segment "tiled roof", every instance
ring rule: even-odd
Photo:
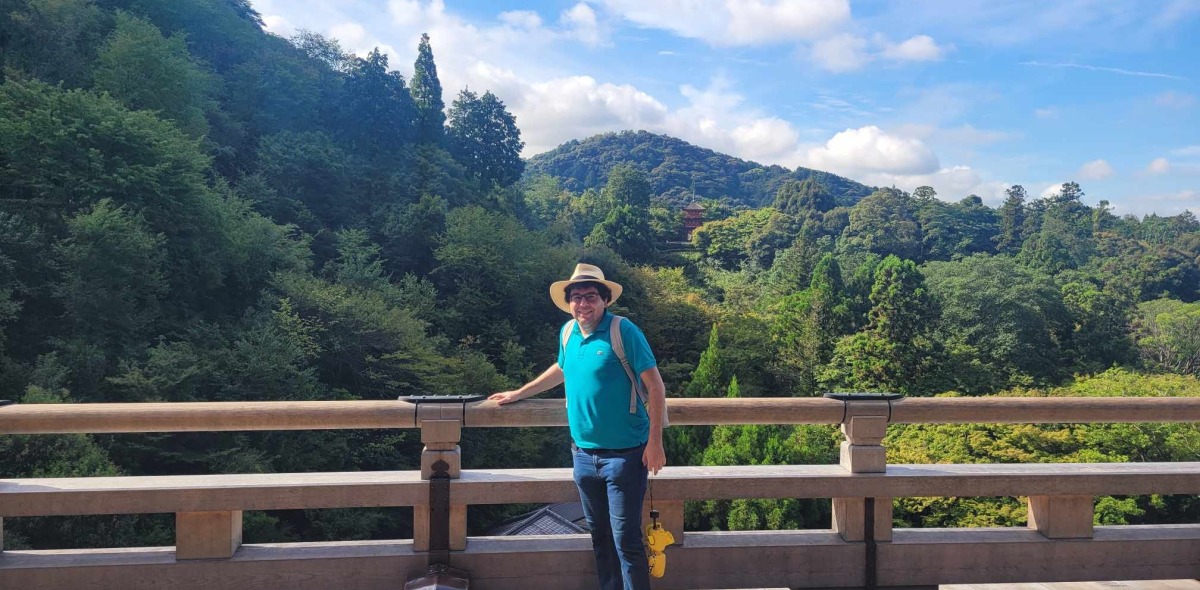
[[[581,503],[560,503],[546,506],[504,522],[490,530],[488,534],[494,536],[575,534],[584,533],[588,531],[584,518]]]

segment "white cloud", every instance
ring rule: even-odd
[[[1039,119],[1054,119],[1058,117],[1059,112],[1057,108],[1053,107],[1048,107],[1044,108],[1038,108],[1034,110],[1034,115]]]
[[[845,33],[820,40],[813,44],[810,55],[812,59],[819,66],[829,71],[839,73],[857,70],[873,59],[867,51],[868,42],[864,39],[849,33]]]
[[[1188,108],[1194,106],[1197,101],[1194,95],[1183,93],[1177,93],[1173,91],[1168,91],[1156,96],[1154,100],[1155,104],[1162,107],[1179,109]]]
[[[803,159],[805,166],[852,176],[873,173],[882,173],[907,175],[932,173],[939,169],[938,157],[921,141],[914,138],[905,138],[889,134],[874,125],[853,129],[847,129],[835,135],[822,146],[809,149]]]
[[[1200,145],[1193,145],[1175,149],[1170,152],[1174,155],[1187,157],[1196,156],[1200,156]]]
[[[1062,188],[1065,183],[1056,183],[1048,186],[1040,193],[1040,197],[1045,198],[1051,197],[1059,194],[1062,192]]]
[[[826,36],[851,19],[849,0],[661,0],[650,2],[643,0],[602,0],[603,5],[610,11],[642,27],[666,30],[684,37],[702,40],[714,46],[753,45],[815,39]]]
[[[601,83],[588,76],[572,76],[520,86],[521,102],[512,109],[521,123],[522,137],[526,142],[526,155],[536,154],[550,149],[568,140],[619,129],[657,129],[663,126],[668,109],[656,99],[632,86]]]
[[[1146,168],[1145,172],[1149,174],[1164,174],[1170,171],[1170,162],[1165,158],[1161,157],[1153,160]]]
[[[1113,175],[1114,171],[1110,165],[1103,159],[1096,159],[1085,164],[1078,170],[1078,175],[1081,179],[1088,180],[1098,180],[1107,178]]]
[[[564,28],[573,36],[581,41],[586,45],[594,47],[604,43],[604,36],[600,30],[595,11],[587,3],[580,2],[573,7],[563,12],[561,18]]]
[[[535,11],[515,10],[503,12],[498,15],[498,19],[502,22],[512,27],[528,29],[539,29],[542,25],[542,19]]]
[[[958,165],[927,174],[901,175],[877,173],[868,174],[857,179],[867,184],[877,186],[894,186],[909,192],[920,186],[930,186],[934,188],[940,200],[955,202],[973,194],[980,197],[987,204],[996,206],[1003,202],[1005,195],[1004,191],[1011,185],[1005,182],[984,180],[978,172],[968,166]]]
[[[946,51],[944,47],[939,47],[935,41],[929,35],[918,35],[898,44],[886,44],[882,52],[882,57],[897,61],[932,61],[942,59]]]
[[[263,14],[262,17],[264,27],[267,31],[284,36],[290,36],[296,29],[287,18],[279,15],[267,14]]]

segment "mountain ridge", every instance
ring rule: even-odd
[[[698,146],[671,136],[643,131],[625,130],[594,135],[588,138],[571,140],[526,160],[526,178],[543,174],[559,178],[565,188],[574,192],[603,187],[613,166],[628,162],[643,168],[657,199],[680,206],[691,200],[693,193],[699,199],[725,199],[732,203],[756,208],[770,205],[779,187],[786,181],[811,179],[824,185],[834,195],[838,205],[852,205],[876,189],[828,172],[799,167],[793,170],[777,165],[764,165]]]

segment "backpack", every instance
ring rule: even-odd
[[[648,394],[638,378],[634,373],[627,359],[620,330],[621,322],[626,318],[613,314],[609,330],[611,346],[631,383],[630,406],[630,413],[636,413],[639,400],[643,406],[647,407],[648,414]],[[564,325],[560,334],[560,345],[564,350],[577,323],[575,319],[571,319]],[[665,429],[669,425],[666,404],[664,402],[662,425]]]

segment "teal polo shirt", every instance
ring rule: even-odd
[[[560,345],[558,364],[564,375],[569,429],[575,444],[581,448],[623,449],[640,445],[648,440],[649,418],[644,406],[638,400],[634,414],[629,411],[631,390],[631,384],[611,345],[609,330],[612,322],[612,314],[606,311],[595,330],[585,338],[576,322],[564,347]],[[657,364],[644,333],[626,318],[620,324],[621,334],[627,360],[636,377]]]

